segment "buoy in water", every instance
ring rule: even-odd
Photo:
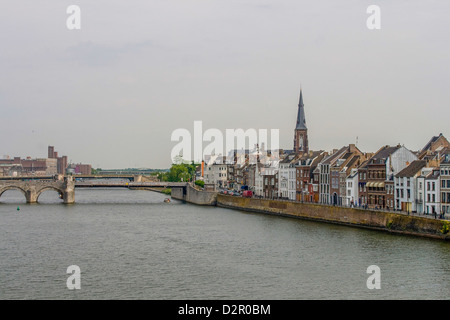
[[[20,207],[17,207],[17,211],[21,210],[20,209]]]

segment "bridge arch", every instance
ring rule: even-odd
[[[1,187],[0,190],[0,199],[4,192],[5,192],[9,190],[18,190],[22,192],[25,197],[26,200],[27,198],[27,191],[22,188],[18,186],[7,186],[5,187]]]
[[[63,199],[64,194],[64,190],[61,189],[53,186],[46,186],[36,191],[36,201],[38,201],[41,194],[46,191],[51,190],[53,190],[57,192],[61,199]]]

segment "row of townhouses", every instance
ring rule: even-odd
[[[205,183],[215,184],[219,188],[239,190],[244,188],[252,190],[256,197],[347,206],[363,207],[390,210],[398,210],[415,213],[428,214],[450,213],[450,142],[441,134],[434,136],[420,151],[413,151],[400,144],[393,146],[386,145],[373,153],[362,152],[354,143],[331,151],[311,151],[308,147],[308,138],[302,93],[300,92],[296,127],[294,133],[294,150],[277,150],[276,157],[272,156],[272,152],[256,145],[253,150],[234,150],[226,157],[213,155],[205,157],[204,176]]]

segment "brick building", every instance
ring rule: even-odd
[[[386,201],[392,199],[392,195],[387,193],[387,185],[392,186],[392,181],[394,181],[394,176],[414,161],[417,160],[417,155],[400,144],[396,146],[384,146],[377,151],[373,157],[371,157],[365,166],[364,171],[366,174],[365,186],[366,194],[366,202],[369,208],[381,208],[386,209],[391,204]]]
[[[57,163],[57,173],[60,174],[66,174],[66,171],[68,167],[68,160],[67,156],[58,157],[58,152],[55,151],[54,146],[48,146],[48,158],[51,159],[56,159]]]
[[[301,158],[298,161],[295,167],[296,171],[296,200],[304,202],[312,202],[317,203],[319,200],[319,173],[315,171],[318,165],[328,153],[321,151],[310,151],[309,153],[303,154]]]

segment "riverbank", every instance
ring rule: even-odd
[[[322,222],[365,228],[387,232],[431,238],[450,241],[449,221],[437,220],[422,217],[402,215],[403,214],[354,208],[339,207],[315,204],[286,201],[262,199],[237,197],[218,194],[216,202],[217,206],[226,208],[290,217]]]
[[[129,187],[129,189],[136,190],[144,190],[153,191],[159,193],[165,194],[170,196],[172,192],[171,188],[160,188],[142,187]]]

